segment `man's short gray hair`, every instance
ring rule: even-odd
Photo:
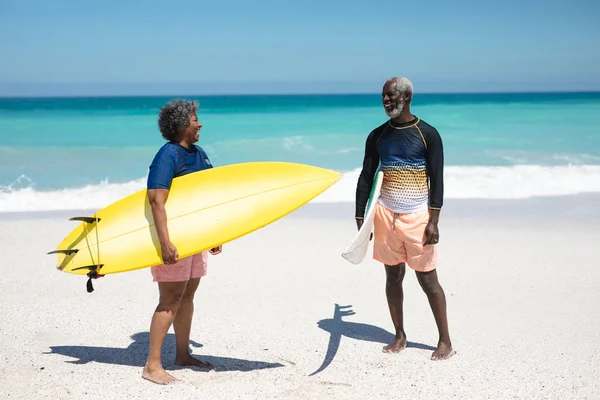
[[[400,93],[410,94],[412,98],[413,90],[413,86],[410,80],[404,77],[398,76],[399,77],[394,77],[389,80],[393,82],[394,82],[396,90]]]
[[[188,127],[190,118],[197,113],[199,106],[198,101],[191,101],[183,99],[176,99],[169,102],[162,107],[159,112],[158,126],[161,133],[164,138],[169,141],[172,141],[177,139],[181,131],[185,130]]]

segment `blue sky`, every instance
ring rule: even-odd
[[[383,0],[358,1],[324,0],[287,1],[245,0],[213,1],[147,1],[0,0],[0,95],[93,94],[160,94],[174,91],[197,93],[310,92],[378,92],[387,76],[407,75],[421,92],[600,90],[600,2],[592,0],[555,1],[529,0],[495,2],[468,0],[424,0],[407,2]]]

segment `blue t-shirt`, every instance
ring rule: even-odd
[[[188,149],[175,142],[168,142],[162,146],[156,154],[149,168],[149,172],[147,182],[147,189],[170,189],[173,178],[213,167],[205,151],[198,146],[194,145]]]

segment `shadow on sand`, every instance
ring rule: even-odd
[[[381,328],[367,324],[343,321],[343,317],[356,314],[351,309],[352,305],[342,306],[335,304],[333,319],[325,319],[318,322],[318,327],[330,333],[329,345],[322,365],[309,376],[311,376],[323,371],[332,361],[338,350],[343,336],[353,339],[379,343],[386,345],[390,343],[394,340],[395,335]],[[407,348],[416,348],[434,351],[435,347],[408,341]]]
[[[76,359],[65,362],[74,364],[85,364],[91,362],[138,367],[143,367],[146,361],[149,341],[149,332],[141,332],[132,335],[133,342],[126,348],[82,346],[52,346],[50,351],[43,354],[58,354]],[[248,371],[272,368],[283,367],[283,364],[223,357],[204,355],[200,357],[202,361],[206,361],[212,364],[215,371]],[[165,369],[179,369],[174,365],[175,351],[175,334],[167,334],[164,344],[163,360],[165,360]],[[191,341],[191,346],[198,348],[203,346],[198,342]]]

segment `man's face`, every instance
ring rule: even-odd
[[[392,81],[387,81],[384,86],[382,92],[382,103],[386,113],[390,118],[395,118],[400,116],[404,107],[406,100],[405,96],[398,91],[394,82]]]

